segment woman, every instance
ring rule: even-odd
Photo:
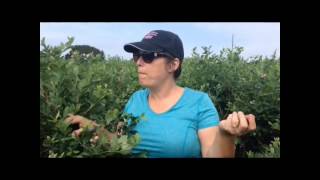
[[[125,51],[133,53],[133,59],[136,65],[139,76],[139,82],[145,89],[135,92],[130,98],[124,109],[125,112],[131,113],[135,116],[145,115],[146,120],[140,121],[135,129],[139,134],[141,138],[141,142],[133,149],[133,153],[147,152],[148,157],[234,157],[235,153],[235,138],[256,129],[255,118],[253,115],[245,115],[241,112],[234,112],[225,119],[220,121],[216,108],[207,94],[203,92],[198,91],[185,87],[180,87],[176,85],[176,81],[181,72],[181,64],[184,57],[183,44],[179,37],[172,32],[160,30],[155,30],[145,35],[142,41],[128,44],[124,46]],[[78,123],[82,127],[88,124],[96,125],[91,121],[79,116],[70,116],[67,121],[76,124]],[[77,136],[82,130],[75,131]]]

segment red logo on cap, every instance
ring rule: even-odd
[[[151,39],[156,36],[159,35],[157,34],[159,33],[152,31],[150,32],[144,36],[144,39]]]

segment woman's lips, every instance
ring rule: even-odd
[[[140,74],[146,75],[146,73],[142,72],[137,72]]]
[[[145,73],[139,72],[138,74],[139,78],[145,78],[147,75]]]

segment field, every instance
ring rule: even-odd
[[[125,60],[118,57],[108,57],[104,59],[98,55],[82,56],[78,54],[73,55],[71,59],[65,60],[62,55],[72,44],[72,38],[67,42],[55,47],[47,45],[43,39],[41,43],[43,48],[40,52],[40,157],[55,157],[59,158],[68,157],[135,157],[129,152],[139,141],[139,134],[132,135],[128,133],[132,127],[127,125],[128,118],[134,118],[136,123],[144,117],[133,117],[122,113],[124,106],[131,95],[136,91],[142,88],[138,83],[138,79],[134,63],[129,60]],[[224,49],[218,54],[212,54],[208,48],[204,48],[204,53],[199,54],[194,51],[192,57],[186,58],[182,65],[182,73],[177,82],[178,85],[207,92],[215,105],[222,120],[233,111],[242,111],[247,114],[255,114],[257,123],[257,130],[238,139],[237,144],[236,157],[280,157],[280,59],[275,56],[267,57],[258,56],[250,59],[244,59],[241,55],[243,48],[237,47],[233,49]],[[90,143],[91,133],[85,130],[82,136],[78,139],[71,136],[72,128],[63,121],[70,113],[80,115],[95,120],[114,133],[118,122],[124,122],[124,133],[111,141],[106,138],[101,138],[96,144]],[[142,153],[139,157],[146,157]]]

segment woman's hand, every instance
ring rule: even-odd
[[[97,123],[93,121],[78,115],[69,114],[69,117],[64,121],[70,124],[78,124],[80,128],[74,131],[73,131],[72,135],[79,137],[84,128],[89,128],[87,129],[92,130],[99,126],[98,125]]]
[[[78,115],[69,114],[69,117],[64,120],[68,123],[73,124],[78,124],[80,128],[72,132],[72,135],[76,137],[79,137],[84,128],[89,128],[89,130],[94,130],[98,131],[93,133],[93,137],[90,140],[90,142],[95,143],[97,142],[100,136],[105,135],[107,136],[109,140],[110,140],[118,135],[121,135],[122,133],[121,129],[123,125],[124,124],[119,123],[117,127],[117,130],[118,134],[112,133],[103,127],[96,129],[96,128],[100,126],[94,121],[88,119]]]
[[[256,127],[255,116],[251,114],[247,115],[244,115],[244,113],[240,111],[241,112],[233,112],[233,113],[228,115],[227,119],[221,121],[219,127],[223,132],[227,132],[227,134],[235,136],[240,136],[252,131],[256,131]]]

